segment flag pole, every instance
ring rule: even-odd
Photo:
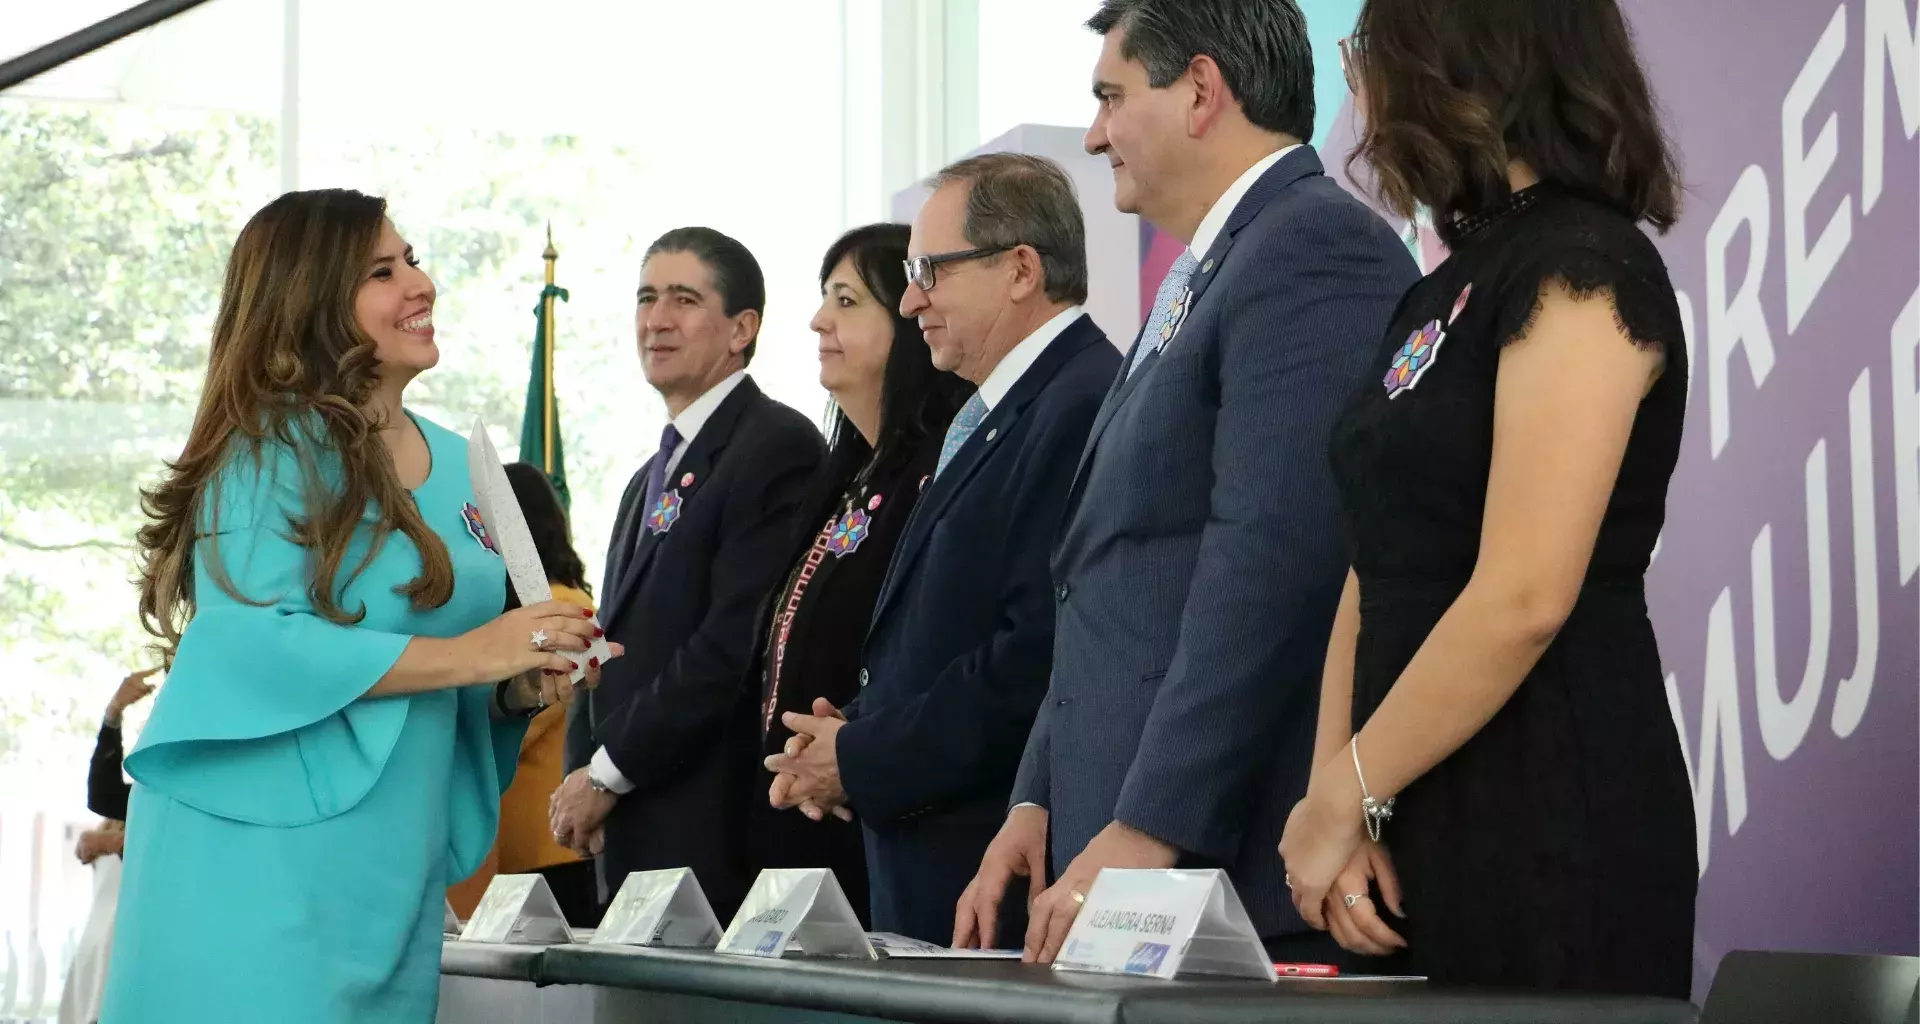
[[[543,471],[551,477],[555,468],[554,445],[554,378],[555,306],[553,289],[556,279],[556,262],[559,256],[553,244],[550,221],[547,226],[547,242],[544,252],[546,289],[542,296],[545,363],[543,397],[543,437],[544,451]]]

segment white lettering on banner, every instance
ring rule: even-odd
[[[1774,348],[1760,300],[1771,222],[1769,193],[1765,172],[1757,165],[1748,165],[1706,233],[1708,394],[1711,453],[1717,459],[1730,433],[1729,380],[1735,348],[1744,346],[1754,387],[1763,385],[1774,364]],[[1726,254],[1741,225],[1747,226],[1749,237],[1747,267],[1737,291],[1729,299],[1726,277]]]
[[[1904,587],[1920,569],[1920,289],[1918,287],[1897,318],[1890,334],[1891,364],[1891,405],[1899,569],[1899,581]]]
[[[1805,465],[1805,487],[1810,616],[1808,648],[1802,679],[1793,699],[1782,698],[1778,679],[1775,631],[1772,544],[1772,524],[1764,524],[1753,542],[1750,558],[1756,715],[1763,744],[1774,760],[1786,760],[1800,745],[1812,723],[1825,681],[1832,627],[1832,595],[1826,442],[1824,438],[1816,443]]]
[[[1677,674],[1670,672],[1664,677],[1664,686],[1690,790],[1694,795],[1696,817],[1698,818],[1698,808],[1701,801],[1697,778],[1691,754],[1685,739],[1686,734],[1684,714],[1679,694]]]
[[[1809,454],[1805,476],[1808,540],[1810,629],[1808,662],[1799,689],[1791,700],[1782,699],[1777,681],[1773,611],[1772,526],[1764,523],[1751,550],[1755,703],[1763,745],[1776,760],[1784,760],[1800,747],[1815,715],[1828,664],[1832,615],[1829,494],[1825,438]],[[1853,669],[1836,683],[1830,722],[1835,736],[1848,738],[1863,721],[1874,684],[1880,648],[1880,586],[1873,450],[1872,373],[1863,369],[1850,389],[1848,402],[1849,464],[1856,646]],[[1709,613],[1698,766],[1683,742],[1682,753],[1695,796],[1700,868],[1704,874],[1718,771],[1725,768],[1728,834],[1736,834],[1745,818],[1747,801],[1730,587],[1722,590]],[[1896,349],[1904,329],[1909,340],[1894,362],[1906,367],[1904,410],[1896,419],[1896,442],[1903,436],[1898,422],[1908,421],[1907,452],[1920,434],[1920,394],[1914,393],[1915,357],[1920,351],[1920,292],[1916,292],[1895,330]],[[1666,676],[1666,690],[1678,733],[1685,735],[1676,674]],[[1911,513],[1920,519],[1920,497]],[[1915,466],[1911,454],[1900,465]]]
[[[1882,585],[1908,586],[1920,571],[1920,290],[1915,291],[1894,320],[1889,338],[1893,509],[1897,541],[1893,580],[1884,580],[1877,544],[1874,373],[1862,367],[1847,394],[1847,430],[1855,651],[1850,673],[1834,680],[1830,726],[1844,740],[1864,722],[1879,667]],[[1766,170],[1757,165],[1745,167],[1705,234],[1705,353],[1710,453],[1716,460],[1731,439],[1732,363],[1741,349],[1756,392],[1767,383],[1777,356],[1761,302],[1776,298],[1764,282],[1773,212]],[[1798,688],[1789,700],[1781,693],[1776,652],[1773,524],[1789,522],[1779,515],[1760,525],[1749,555],[1755,717],[1764,748],[1775,760],[1785,760],[1804,745],[1831,671],[1833,618],[1832,525],[1828,438],[1819,438],[1808,455],[1803,481],[1808,553],[1808,655]],[[1840,156],[1836,115],[1824,117],[1810,147],[1804,144],[1806,122],[1821,90],[1847,54],[1849,15],[1844,5],[1832,14],[1783,100],[1781,185],[1788,334],[1798,327],[1832,277],[1854,234],[1851,197],[1844,195],[1809,248],[1806,229],[1807,209]],[[1707,614],[1697,748],[1691,748],[1680,698],[1681,676],[1670,673],[1664,681],[1694,798],[1700,872],[1708,869],[1715,801],[1724,789],[1726,835],[1738,834],[1749,812],[1743,729],[1734,586],[1721,587]],[[1891,77],[1907,139],[1920,133],[1920,19],[1909,20],[1910,0],[1861,0],[1865,58],[1860,219],[1863,228],[1883,189],[1886,80]],[[1694,360],[1693,305],[1681,292],[1677,295],[1689,349],[1689,391]],[[1744,275],[1726,265],[1745,228],[1747,247]]]
[[[1809,149],[1803,142],[1804,123],[1811,106],[1839,63],[1846,45],[1846,6],[1837,7],[1827,28],[1787,92],[1781,107],[1782,149],[1781,181],[1785,245],[1785,276],[1788,334],[1794,333],[1852,238],[1852,198],[1844,194],[1811,250],[1807,243],[1807,213],[1817,188],[1833,168],[1837,154],[1838,114],[1829,113]]]
[[[1872,455],[1871,370],[1863,370],[1849,392],[1849,435],[1856,620],[1856,652],[1853,670],[1836,684],[1831,721],[1832,731],[1839,738],[1848,737],[1861,722],[1873,685],[1879,653],[1879,592],[1877,536]]]
[[[1920,130],[1920,61],[1915,58],[1920,49],[1920,17],[1910,26],[1907,20],[1905,0],[1864,0],[1863,33],[1865,43],[1862,148],[1862,215],[1871,212],[1882,192],[1884,175],[1885,93],[1888,78],[1893,82],[1905,136],[1912,140]]]
[[[1732,606],[1730,588],[1722,588],[1708,615],[1706,663],[1700,729],[1700,752],[1695,785],[1695,802],[1698,869],[1704,876],[1709,860],[1715,786],[1720,765],[1725,766],[1728,835],[1737,834],[1747,815],[1748,805],[1742,727],[1740,720]]]

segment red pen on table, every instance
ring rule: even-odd
[[[1274,967],[1277,973],[1284,977],[1300,977],[1327,978],[1339,976],[1339,968],[1335,965],[1299,963],[1275,963]]]

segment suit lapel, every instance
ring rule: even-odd
[[[1119,407],[1121,396],[1130,382],[1129,370],[1135,353],[1144,335],[1144,322],[1131,345],[1123,355],[1114,381],[1105,396],[1089,433],[1089,437],[1076,468],[1076,479],[1093,449],[1095,442]]]
[[[1220,234],[1203,257],[1187,287],[1190,291],[1183,323],[1189,320],[1224,264],[1240,231],[1271,201],[1296,181],[1324,173],[1322,165],[1313,147],[1304,144],[1263,172],[1236,205]],[[1099,411],[1078,464],[1062,522],[1072,520],[1094,452],[1107,427],[1127,399],[1140,388],[1167,349],[1178,342],[1178,333],[1175,337],[1142,359],[1141,364],[1130,376],[1127,371],[1134,351],[1131,347],[1122,362],[1119,376]]]
[[[617,592],[619,582],[624,579],[625,571],[631,560],[637,540],[634,532],[639,528],[642,517],[635,507],[643,500],[647,480],[656,454],[648,460],[632,478],[621,499],[615,525],[611,535],[606,568],[600,591],[603,598],[609,598]],[[603,609],[612,606],[609,599],[603,605]]]
[[[899,582],[906,579],[940,519],[1039,393],[1065,363],[1092,343],[1104,343],[1090,318],[1083,315],[1054,339],[976,429],[942,473],[928,480],[925,491],[911,514],[895,552],[875,606],[873,621],[877,622],[897,590]]]
[[[685,517],[695,497],[703,490],[746,410],[760,398],[760,392],[750,376],[739,383],[692,439],[663,487],[662,495],[677,494],[680,504],[679,519]],[[645,476],[620,515],[630,526],[620,533],[630,555],[626,559],[601,621],[609,623],[631,598],[653,557],[671,534],[673,527],[657,532],[647,528],[651,509],[637,508],[645,495]],[[651,459],[642,473],[651,469]]]

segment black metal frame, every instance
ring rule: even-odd
[[[0,65],[0,92],[95,51],[201,4],[207,0],[147,0],[142,3],[19,56]]]

